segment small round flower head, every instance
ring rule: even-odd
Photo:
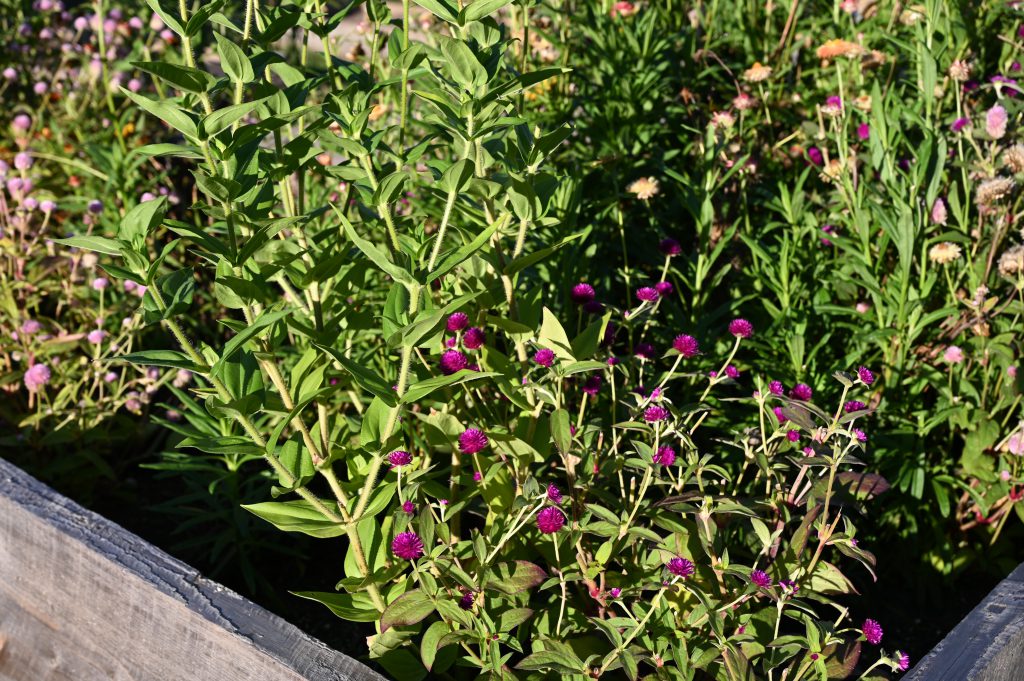
[[[963,362],[964,356],[962,349],[954,344],[946,348],[943,355],[945,361],[952,364],[957,364]]]
[[[547,506],[537,513],[537,526],[540,531],[545,534],[553,534],[563,527],[565,523],[565,517],[561,510],[553,506]]]
[[[596,374],[587,378],[582,387],[582,391],[586,394],[592,396],[596,396],[600,390],[602,383],[602,377]]]
[[[469,323],[469,316],[462,312],[455,312],[449,316],[446,323],[446,327],[449,332],[457,332],[466,328]]]
[[[24,383],[26,388],[31,392],[36,392],[50,381],[51,377],[51,372],[48,366],[44,364],[32,364],[24,374]]]
[[[87,339],[89,343],[96,345],[101,344],[106,336],[106,332],[102,330],[97,329],[92,331],[87,335]]]
[[[858,370],[858,377],[862,383],[866,385],[870,385],[874,382],[875,378],[873,373],[865,367],[861,366]]]
[[[750,582],[759,588],[765,589],[771,586],[772,581],[768,574],[762,570],[754,569],[750,575]]]
[[[609,590],[609,594],[610,594],[612,598],[618,598],[621,594],[621,588],[615,587],[614,587]]]
[[[404,501],[401,507],[402,511],[410,515],[414,514],[416,509],[415,504],[410,500]]]
[[[627,191],[636,195],[638,199],[647,200],[658,194],[659,190],[659,183],[657,179],[653,177],[646,177],[634,181],[627,187]]]
[[[801,383],[797,383],[790,391],[790,397],[796,400],[805,401],[809,401],[812,399],[813,393],[812,389],[807,384]]]
[[[729,333],[736,337],[745,338],[751,337],[753,333],[753,327],[751,323],[745,319],[742,318],[738,318],[731,321],[728,327]]]
[[[415,532],[408,531],[396,535],[391,546],[392,552],[396,557],[407,560],[414,560],[420,557],[424,554],[424,546],[422,541]]]
[[[533,359],[536,364],[545,367],[552,367],[555,357],[555,353],[551,350],[547,348],[541,348],[535,352]]]
[[[590,302],[594,300],[596,296],[596,293],[594,289],[590,284],[584,283],[579,283],[572,288],[570,295],[572,302],[578,305],[582,305]]]
[[[656,350],[652,344],[648,343],[638,343],[634,348],[634,354],[638,357],[645,359],[651,360],[656,358]]]
[[[656,283],[654,287],[657,292],[659,297],[666,297],[672,294],[674,290],[672,283],[667,281],[661,281]]]
[[[658,422],[669,418],[669,411],[665,407],[658,405],[654,405],[647,408],[644,412],[644,420],[650,423]]]
[[[28,170],[33,164],[33,158],[27,153],[21,152],[15,155],[13,163],[14,167],[19,170]]]
[[[786,435],[787,439],[791,442],[795,442],[799,441],[800,437],[799,431],[794,429],[788,430]]]
[[[443,374],[448,375],[454,374],[461,370],[466,368],[468,364],[468,360],[465,354],[457,350],[452,349],[445,352],[441,355],[439,366]]]
[[[866,434],[863,430],[855,428],[852,432],[857,440],[860,442],[866,442],[868,438]]]
[[[862,626],[862,632],[867,642],[873,645],[878,645],[881,641],[883,637],[883,630],[880,624],[876,621],[870,618],[865,620]]]
[[[110,371],[104,374],[103,378],[104,382],[109,383],[115,382],[119,379],[119,375],[116,372]]]
[[[867,407],[864,403],[856,400],[852,400],[847,402],[844,406],[844,410],[848,413],[856,412],[865,410]]]
[[[672,447],[668,446],[660,446],[653,456],[653,461],[656,463],[666,467],[674,464],[676,457],[676,453]]]
[[[642,287],[635,290],[635,295],[638,300],[645,302],[653,302],[659,299],[658,290],[653,287]]]
[[[462,453],[469,455],[477,453],[481,451],[487,447],[489,443],[486,435],[482,430],[471,428],[463,432],[459,437],[459,448]]]
[[[867,141],[870,137],[870,125],[867,123],[860,123],[857,128],[857,134],[858,138],[862,141]]]
[[[773,412],[777,419],[780,425],[788,421],[788,419],[783,412],[782,407],[773,407]]]
[[[698,342],[693,336],[682,334],[675,337],[673,344],[673,348],[681,355],[686,358],[691,358],[699,353],[699,346]]]
[[[484,331],[477,327],[470,327],[465,333],[463,337],[463,345],[468,349],[477,349],[483,345],[486,337]]]
[[[3,70],[2,74],[5,80],[14,80],[17,78],[18,74],[17,70],[12,67],[8,67]]]
[[[970,122],[968,118],[962,117],[956,119],[951,125],[951,132],[957,133],[963,130],[964,128],[969,126]]]
[[[470,592],[465,592],[459,600],[458,605],[461,609],[467,611],[471,609],[475,601],[474,593]]]
[[[481,482],[483,478],[482,473],[479,471],[475,471],[473,474],[473,480],[476,484],[477,483]]]
[[[45,213],[52,213],[56,209],[57,205],[54,201],[47,199],[40,202],[39,206],[41,210]]]
[[[799,591],[799,587],[794,581],[790,580],[781,580],[778,584],[784,593],[791,595],[796,593]]]
[[[546,492],[546,496],[548,500],[556,504],[560,503],[562,499],[562,494],[558,487],[554,484],[550,484],[547,488]]]
[[[988,135],[994,139],[999,139],[1005,136],[1008,119],[1008,115],[1005,108],[997,104],[986,112],[986,131]]]
[[[822,166],[824,163],[824,157],[821,151],[816,147],[811,147],[807,149],[807,154],[808,158],[813,165],[818,166]]]
[[[395,468],[407,465],[412,462],[412,456],[409,452],[402,450],[395,450],[388,455],[388,460],[391,466]]]
[[[774,380],[769,383],[769,390],[772,395],[777,396],[782,396],[784,393],[784,387],[782,383],[778,380]]]
[[[687,578],[693,575],[695,571],[695,567],[692,561],[681,557],[675,557],[670,560],[667,565],[668,571],[672,574],[683,578]]]
[[[583,304],[582,308],[587,314],[596,315],[602,314],[605,308],[603,304],[596,300],[592,300]]]
[[[942,198],[937,198],[933,204],[930,214],[930,218],[933,224],[942,225],[946,225],[948,218],[948,212],[945,204]]]
[[[48,90],[48,84],[43,81],[38,81],[33,85],[33,90],[37,95],[41,95],[45,94]]]
[[[897,667],[900,671],[907,671],[910,666],[910,659],[907,653],[897,650],[894,655]]]
[[[42,330],[42,324],[36,320],[31,319],[24,321],[20,328],[20,332],[25,335],[33,335]]]
[[[104,207],[102,201],[95,199],[90,201],[87,206],[88,211],[92,213],[97,214],[102,212]]]
[[[21,114],[17,114],[12,120],[12,126],[16,129],[24,131],[29,129],[31,126],[31,117],[23,113]]]
[[[666,237],[660,241],[659,246],[660,252],[667,256],[672,257],[680,255],[682,252],[681,244],[676,240],[670,237]]]
[[[732,379],[737,379],[740,375],[740,371],[733,365],[728,365],[725,370],[725,375]]]

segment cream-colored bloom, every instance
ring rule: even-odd
[[[1011,169],[1015,173],[1024,173],[1024,145],[1020,144],[1016,144],[1005,149],[1002,153],[1002,158],[1005,165]]]
[[[1002,177],[999,177],[982,182],[977,188],[976,193],[976,203],[980,206],[986,207],[990,206],[1010,193],[1014,186],[1014,181],[1010,178]]]
[[[753,83],[761,82],[767,79],[771,76],[772,70],[770,66],[763,65],[759,62],[755,62],[751,67],[744,72],[743,77],[745,81]]]
[[[968,80],[970,76],[972,67],[968,62],[961,60],[955,60],[951,65],[949,69],[949,75],[954,80],[962,82]]]
[[[858,44],[842,39],[832,39],[827,41],[816,50],[816,54],[819,59],[828,60],[834,59],[838,57],[856,57],[862,54],[863,48]]]
[[[929,259],[933,262],[939,264],[947,264],[960,258],[962,252],[959,245],[949,242],[942,242],[933,246],[929,251]]]
[[[1003,253],[998,262],[998,269],[1001,275],[1008,278],[1016,278],[1024,276],[1024,245],[1018,245]]]
[[[657,179],[653,177],[647,177],[636,180],[629,185],[627,189],[630,193],[635,194],[640,200],[647,200],[659,193],[659,183]]]

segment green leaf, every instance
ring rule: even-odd
[[[296,596],[316,601],[326,606],[338,617],[345,620],[357,622],[375,622],[380,617],[380,613],[368,603],[368,597],[364,597],[360,594],[346,594],[327,592],[289,592]],[[367,602],[366,606],[360,602],[365,599]]]
[[[486,84],[487,80],[487,73],[467,43],[454,39],[443,39],[441,46],[441,51],[449,71],[455,82],[467,90]]]
[[[235,82],[247,83],[254,80],[255,75],[250,61],[243,50],[232,41],[214,31],[214,37],[217,43],[217,50],[221,58],[220,63],[226,74]]]
[[[493,588],[508,595],[513,595],[541,584],[549,575],[539,566],[526,561],[517,560],[511,563],[504,563],[497,566],[489,573],[488,588]]]
[[[351,374],[358,385],[372,394],[380,398],[393,408],[397,403],[397,396],[391,385],[382,377],[364,365],[348,358],[340,350],[317,344],[316,347],[327,353],[347,371]]]
[[[216,81],[210,74],[195,68],[164,62],[132,62],[132,65],[141,70],[156,76],[183,91],[195,94],[202,94],[208,91]]]
[[[534,610],[530,608],[514,608],[504,612],[499,616],[498,627],[498,631],[507,633],[533,616]]]
[[[438,650],[438,645],[443,637],[449,632],[449,627],[447,623],[443,621],[438,621],[431,624],[424,634],[420,644],[420,654],[424,667],[429,671],[431,670]]]
[[[467,369],[463,369],[453,374],[436,377],[422,381],[410,387],[400,400],[401,404],[408,404],[420,400],[439,389],[453,385],[488,377],[501,375],[494,372],[478,372]]]
[[[226,362],[240,350],[244,344],[259,334],[266,328],[286,318],[291,314],[290,310],[271,311],[267,310],[249,325],[235,336],[225,345],[217,364],[220,365]]]
[[[67,246],[101,253],[109,255],[121,255],[120,242],[116,240],[97,236],[78,236],[62,239],[53,239],[54,242]]]
[[[403,594],[390,604],[381,615],[380,622],[380,628],[383,633],[394,626],[406,626],[420,622],[434,611],[435,607],[431,599],[421,589],[414,589]]]
[[[205,137],[213,137],[247,115],[262,104],[265,100],[261,99],[226,107],[215,111],[201,121],[201,130]]]
[[[457,23],[457,12],[455,8],[445,0],[414,0],[416,4],[426,9],[432,13],[450,23]]]
[[[130,242],[137,249],[142,249],[146,236],[161,224],[166,214],[166,201],[165,197],[160,198],[140,203],[133,207],[121,220],[119,232],[119,237]]]
[[[192,361],[182,352],[171,350],[146,350],[113,357],[109,361],[114,363],[123,362],[144,366],[156,366],[189,370],[195,372],[201,371],[200,367]]]
[[[567,644],[554,645],[554,641],[545,641],[545,646],[551,649],[535,652],[523,659],[516,667],[517,669],[530,670],[549,670],[562,674],[585,674],[587,670],[586,666]]]
[[[163,101],[155,101],[126,89],[122,87],[121,92],[145,111],[158,118],[174,129],[193,139],[197,138],[197,132],[196,125],[190,117],[182,110],[175,106]]]
[[[570,417],[568,412],[564,409],[557,409],[550,415],[550,426],[553,440],[560,453],[564,455],[568,453],[571,443]]]
[[[582,231],[564,238],[559,242],[551,246],[539,250],[519,258],[509,263],[504,269],[503,273],[510,276],[546,258],[559,249],[576,239],[583,237],[588,231]]]
[[[321,512],[305,499],[282,502],[274,501],[245,505],[241,507],[286,532],[298,532],[319,538],[337,537],[345,533],[344,526],[324,517]],[[332,511],[337,513],[337,506],[335,502],[324,501],[323,503]]]
[[[372,243],[362,238],[356,231],[348,219],[339,211],[335,205],[331,204],[343,226],[346,233],[356,247],[384,272],[389,275],[396,281],[409,285],[416,285],[416,281],[408,272],[391,261],[385,253]]]
[[[492,223],[472,240],[455,251],[448,254],[429,276],[428,283],[433,282],[466,260],[486,244],[497,229],[504,225],[507,220],[507,215]]]
[[[463,10],[462,17],[460,24],[465,25],[465,23],[478,20],[488,16],[508,4],[509,0],[476,0]]]
[[[573,362],[575,358],[572,352],[572,346],[564,329],[553,313],[546,306],[543,310],[542,324],[538,340],[539,346],[551,349],[559,358]]]
[[[160,310],[151,291],[147,291],[144,298],[144,308],[147,312],[146,322],[151,323],[164,319],[169,319],[187,312],[192,304],[195,287],[194,271],[190,268],[184,268],[163,276],[157,280],[156,286],[166,306],[164,310]]]
[[[180,36],[185,37],[185,32],[184,28],[175,15],[163,9],[160,5],[159,0],[145,0],[150,7],[163,21],[168,27]]]
[[[202,154],[198,148],[184,145],[167,143],[155,143],[132,149],[129,155],[135,154],[146,157],[165,156],[184,158],[196,160],[203,159]]]

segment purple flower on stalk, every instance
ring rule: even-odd
[[[685,358],[691,358],[699,353],[699,346],[698,342],[693,336],[682,334],[675,337],[673,344],[674,349]]]
[[[781,580],[778,584],[784,593],[788,595],[793,595],[799,591],[799,587],[794,581],[790,580]]]
[[[813,165],[818,166],[822,166],[824,162],[824,158],[822,152],[816,147],[810,147],[807,151],[808,158]]]
[[[865,620],[862,626],[862,632],[867,642],[873,645],[878,645],[881,641],[883,637],[883,630],[880,624],[876,621],[870,618]]]
[[[844,406],[844,410],[849,413],[865,410],[867,408],[864,403],[856,400],[852,400],[847,402]]]
[[[780,425],[788,421],[788,418],[784,414],[782,408],[777,406],[773,408],[773,412],[777,419]]]
[[[466,368],[468,364],[468,359],[462,352],[453,349],[445,351],[441,356],[439,365],[443,374],[448,375],[454,374],[461,370]]]
[[[635,295],[638,300],[645,302],[653,302],[659,299],[659,295],[657,289],[650,287],[642,287],[635,290]]]
[[[477,327],[470,327],[465,333],[463,337],[463,345],[468,349],[477,349],[483,345],[486,337],[484,331]]]
[[[813,393],[812,389],[807,384],[801,383],[797,383],[790,391],[790,397],[796,400],[805,401],[810,401],[812,397]]]
[[[910,664],[910,659],[908,654],[904,652],[897,650],[894,655],[896,659],[897,666],[900,671],[908,671]]]
[[[654,462],[663,466],[670,466],[674,464],[676,458],[676,454],[673,448],[669,446],[661,446],[653,456],[653,460]]]
[[[51,377],[51,372],[48,366],[44,364],[32,364],[24,374],[24,386],[31,392],[36,392],[50,381]]]
[[[659,244],[659,250],[665,255],[671,257],[679,255],[682,253],[682,248],[678,241],[670,237],[665,237]]]
[[[91,283],[91,287],[95,290],[100,291],[104,290],[109,284],[109,280],[103,277],[99,277],[94,279]]]
[[[410,464],[412,461],[412,456],[409,452],[402,450],[395,450],[388,455],[388,460],[392,468],[396,468]]]
[[[87,205],[88,211],[92,213],[97,214],[102,212],[104,207],[102,201],[95,199],[90,201]]]
[[[744,318],[738,318],[731,321],[728,327],[729,333],[737,337],[744,338],[748,338],[752,336],[754,330],[752,324]]]
[[[644,420],[650,423],[658,422],[667,419],[670,415],[669,411],[665,407],[658,405],[654,405],[647,408],[644,412]]]
[[[650,360],[656,358],[656,350],[652,344],[648,343],[638,343],[634,348],[634,354],[639,357]]]
[[[545,348],[541,348],[534,354],[533,358],[534,362],[543,367],[551,367],[555,358],[555,354],[552,350]]]
[[[726,376],[732,379],[737,379],[740,375],[740,371],[733,365],[728,365],[725,370]]]
[[[87,336],[87,341],[92,344],[96,345],[101,344],[106,336],[106,332],[102,330],[97,329],[90,332]]]
[[[472,476],[475,483],[478,483],[482,481],[483,477],[481,472],[479,471],[475,471]]]
[[[956,119],[951,125],[951,131],[954,133],[958,133],[962,130],[969,125],[969,119],[962,117]]]
[[[672,574],[683,578],[687,578],[693,575],[695,571],[695,566],[692,561],[681,557],[675,557],[670,560],[667,565],[668,571]]]
[[[471,428],[463,432],[459,437],[459,449],[464,454],[471,455],[480,452],[488,446],[489,442],[487,436],[482,430]]]
[[[602,377],[599,375],[592,375],[586,379],[582,387],[583,392],[591,396],[596,396],[600,390],[602,383]]]
[[[570,293],[570,297],[573,303],[580,305],[593,301],[596,297],[596,293],[594,289],[590,284],[584,283],[579,283],[573,287]]]
[[[769,383],[769,390],[772,395],[777,396],[782,396],[784,393],[784,387],[782,383],[778,380],[774,380]]]
[[[42,330],[42,324],[36,320],[28,319],[20,327],[20,333],[27,335],[33,335]]]
[[[857,129],[857,134],[858,138],[862,141],[867,141],[870,137],[870,125],[867,123],[861,123]]]
[[[414,514],[416,509],[415,504],[410,500],[404,501],[401,507],[402,511],[410,515]]]
[[[540,511],[537,515],[537,526],[540,531],[545,534],[553,534],[563,527],[565,523],[565,517],[561,510],[553,506],[547,506]]]
[[[556,504],[560,503],[562,499],[562,494],[558,487],[554,484],[550,484],[547,488],[546,492],[546,496],[548,500]]]
[[[665,281],[657,282],[654,287],[660,297],[666,297],[672,294],[674,288],[671,282]]]
[[[750,575],[750,582],[761,589],[768,589],[771,585],[772,581],[768,574],[762,570],[754,569]]]
[[[870,385],[874,382],[875,378],[873,374],[870,370],[863,366],[858,369],[858,378],[866,385]]]
[[[800,437],[799,431],[794,429],[788,430],[786,435],[787,439],[791,442],[795,442],[799,441]]]
[[[20,152],[15,155],[13,162],[14,167],[19,170],[26,170],[32,167],[33,161],[32,157],[27,152]]]
[[[458,605],[461,609],[467,611],[471,609],[475,601],[474,593],[470,592],[465,592],[459,600]]]
[[[615,587],[614,587],[610,589],[609,594],[610,594],[612,598],[618,598],[621,594],[621,588]]]
[[[393,555],[406,560],[414,560],[422,556],[424,552],[424,546],[422,541],[415,532],[409,531],[396,535],[391,546]]]
[[[860,442],[866,442],[868,438],[867,439],[867,434],[863,430],[854,428],[852,432],[857,440]]]
[[[1006,133],[1006,128],[1008,120],[1008,115],[1005,108],[997,104],[986,112],[986,131],[988,135],[994,139],[1001,139]]]
[[[462,312],[455,312],[449,316],[446,322],[446,327],[449,332],[457,332],[466,328],[469,323],[469,316]]]

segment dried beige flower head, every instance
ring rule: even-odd
[[[960,258],[962,252],[959,245],[949,242],[942,242],[933,246],[929,251],[929,258],[932,262],[943,265],[954,261]]]
[[[816,54],[819,59],[828,60],[834,59],[838,57],[844,57],[853,58],[861,55],[864,49],[858,44],[842,39],[832,39],[827,41],[816,50]]]
[[[768,66],[763,65],[759,62],[755,62],[751,67],[744,72],[743,77],[745,81],[753,83],[761,82],[769,78],[772,72],[772,68]]]
[[[1024,144],[1016,144],[1005,149],[1002,153],[1002,157],[1004,164],[1008,167],[1015,173],[1020,173],[1024,172]]]
[[[1011,192],[1014,186],[1014,181],[1010,178],[999,177],[985,181],[976,188],[976,202],[979,206],[988,207],[1003,198]]]
[[[914,25],[925,18],[925,8],[920,5],[915,5],[904,10],[901,14],[899,18],[900,23],[906,26]]]
[[[1024,245],[1017,245],[1003,253],[998,262],[998,269],[1000,274],[1008,278],[1019,278],[1024,276]]]
[[[731,129],[735,124],[736,120],[734,115],[727,111],[718,111],[712,115],[710,123],[713,128],[722,128]]]
[[[641,200],[647,200],[659,193],[659,183],[657,179],[653,177],[647,177],[636,180],[629,185],[627,189],[630,193],[634,194]]]
[[[961,60],[954,60],[949,69],[949,76],[954,80],[962,82],[969,79],[972,67],[968,62]]]

